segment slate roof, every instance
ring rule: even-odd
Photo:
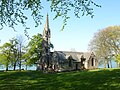
[[[73,59],[79,62],[80,62],[81,55],[84,53],[80,52],[76,52],[66,51],[56,51],[59,53],[63,53],[64,54],[66,59],[68,59],[68,57],[72,56]]]
[[[89,59],[91,55],[91,52],[84,52],[84,58],[85,56],[86,60],[90,60]]]
[[[73,59],[75,62],[81,62],[81,57],[82,55],[85,59],[86,57],[86,61],[89,60],[90,56],[91,56],[91,52],[78,52],[64,51],[56,51],[52,53],[56,53],[57,57],[60,63],[61,62],[66,62],[67,58],[68,59],[71,55]]]
[[[89,60],[89,59],[92,53],[90,52],[78,52],[66,51],[58,51],[56,52],[64,53],[66,58],[66,59],[71,55],[74,60],[80,61],[82,54],[84,57],[85,58],[87,59],[85,60]]]

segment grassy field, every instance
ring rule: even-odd
[[[82,71],[67,72],[55,73],[47,73],[47,74],[39,72],[40,71],[20,71],[22,72],[17,71],[1,72],[0,73],[0,90],[120,90],[120,69],[107,69],[105,70],[100,70]]]

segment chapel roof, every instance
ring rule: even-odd
[[[66,51],[55,51],[59,54],[62,53],[63,54],[62,58],[63,56],[66,57],[67,60],[69,56],[72,56],[73,59],[77,61],[81,61],[81,57],[82,55],[85,59],[86,57],[86,60],[90,60],[89,59],[91,55],[91,52],[78,52]],[[60,56],[59,56],[60,58],[62,57]]]

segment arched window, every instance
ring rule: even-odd
[[[94,66],[94,58],[92,58],[91,63],[92,61],[92,66]]]
[[[72,67],[72,61],[73,59],[71,55],[68,57],[69,63],[69,67]]]

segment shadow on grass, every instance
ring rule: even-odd
[[[95,70],[89,71],[76,71],[70,72],[52,73],[53,74],[47,73],[49,74],[42,73],[39,71],[24,71],[20,72],[16,71],[8,72],[0,72],[0,90],[19,90],[19,89],[26,90],[120,90],[120,69],[109,69],[105,70],[99,70],[93,71]]]

